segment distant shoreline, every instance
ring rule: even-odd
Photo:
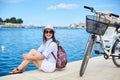
[[[19,24],[7,23],[3,23],[5,24],[1,24],[0,27],[1,28],[40,28],[45,26],[38,25],[36,26],[31,24],[27,25]],[[76,25],[72,26],[74,25],[70,26],[53,26],[56,28],[84,28],[80,26],[74,26]]]
[[[23,25],[19,24],[8,23],[4,23],[0,25],[0,27],[12,27],[10,28],[15,27],[21,27]]]
[[[38,26],[31,25],[27,25],[19,24],[7,23],[3,23],[5,24],[1,24],[0,27],[1,28],[36,28]]]

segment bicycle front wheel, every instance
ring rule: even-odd
[[[118,67],[120,67],[120,40],[117,39],[114,44],[112,50],[112,59],[114,64]]]
[[[84,54],[84,58],[82,62],[82,64],[80,70],[80,75],[81,77],[84,73],[86,69],[89,59],[91,56],[92,50],[94,46],[94,44],[96,41],[96,36],[94,35],[90,35],[90,37],[87,44]]]

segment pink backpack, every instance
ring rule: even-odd
[[[62,46],[58,45],[58,46],[57,59],[52,51],[52,53],[51,53],[55,59],[56,61],[56,68],[59,69],[65,68],[67,64],[67,56],[65,51]]]

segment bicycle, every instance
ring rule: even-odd
[[[95,42],[96,44],[97,35],[99,35],[100,37],[101,43],[100,43],[102,48],[104,52],[100,52],[96,50],[95,53],[101,54],[99,53],[103,54],[105,59],[108,59],[111,55],[114,64],[118,67],[120,67],[120,35],[116,36],[114,42],[111,46],[109,50],[108,51],[105,47],[105,45],[104,41],[101,36],[105,33],[110,23],[110,19],[109,21],[105,16],[106,14],[101,12],[97,12],[93,7],[84,6],[84,8],[85,8],[91,11],[91,12],[95,14],[96,15],[87,15],[86,18],[86,30],[89,34],[90,32],[90,36],[89,36],[87,44],[84,52],[84,56],[80,70],[79,76],[80,75],[82,77],[86,69],[88,62],[91,57],[92,52],[94,47]],[[116,32],[119,29],[120,25],[120,24],[119,24],[115,23],[117,24],[112,25],[116,27]],[[110,16],[109,17],[113,16],[117,18],[120,16],[117,15],[112,13],[108,15]],[[116,52],[118,51],[119,53]]]

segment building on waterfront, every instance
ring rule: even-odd
[[[86,24],[85,23],[81,23],[77,24],[73,23],[75,24],[70,24],[69,27],[72,28],[82,28],[86,26]]]

